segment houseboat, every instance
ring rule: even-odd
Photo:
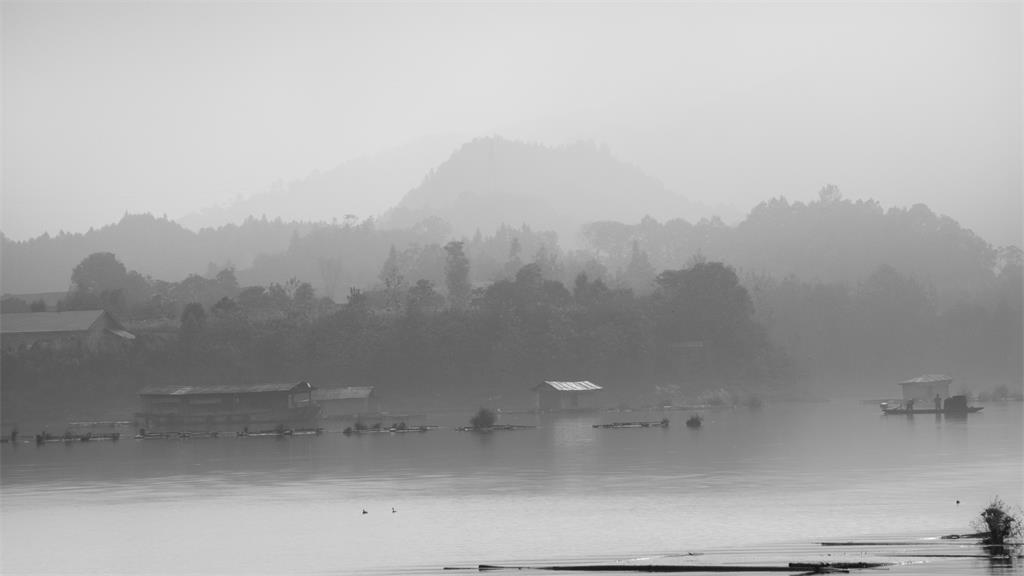
[[[943,375],[925,375],[898,383],[902,388],[903,396],[901,401],[893,402],[882,402],[880,406],[883,414],[890,415],[940,414],[945,415],[964,415],[980,411],[983,408],[968,406],[966,395],[950,395],[949,391],[953,378]]]
[[[198,431],[233,431],[281,427],[286,429],[317,428],[320,407],[312,401],[313,386],[307,381],[297,382],[202,386],[176,386],[145,389],[139,393],[143,410],[135,415],[140,427],[151,432],[170,431],[175,432]]]

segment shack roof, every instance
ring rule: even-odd
[[[553,389],[552,390],[564,392],[589,391],[601,390],[602,387],[589,381],[545,381],[532,389],[536,391],[543,388]]]
[[[922,376],[901,382],[898,384],[902,386],[917,384],[932,384],[951,383],[953,379],[951,377],[944,375],[922,375]]]
[[[333,400],[368,399],[372,394],[375,387],[369,386],[361,386],[359,387],[325,388],[320,388],[314,391],[313,396],[313,400],[325,400],[329,401]]]
[[[46,312],[12,313],[0,315],[0,333],[7,334],[42,333],[75,332],[84,332],[90,330],[100,319],[105,318],[107,322],[105,327],[116,333],[121,332],[128,334],[116,319],[103,310],[80,310],[78,311]]]
[[[178,386],[146,388],[139,392],[139,396],[183,396],[206,395],[241,394],[274,393],[286,393],[305,392],[314,389],[309,382],[303,381],[296,383],[268,383],[232,385],[198,386]]]

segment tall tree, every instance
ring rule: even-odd
[[[463,241],[452,241],[443,246],[446,253],[445,278],[448,291],[449,305],[453,310],[463,310],[468,306],[471,289],[469,278],[470,263],[463,250]]]
[[[507,261],[504,267],[504,276],[507,278],[514,278],[519,270],[523,265],[521,257],[521,245],[517,237],[512,237],[509,247],[509,252]]]
[[[382,267],[378,277],[384,285],[384,289],[387,308],[392,311],[400,309],[402,304],[402,297],[405,287],[405,279],[400,269],[398,259],[398,253],[393,243],[390,248],[388,256]]]
[[[649,260],[647,253],[640,249],[638,241],[634,239],[632,243],[630,259],[622,273],[620,281],[623,286],[632,290],[639,295],[649,294],[653,289],[653,283],[656,272]]]

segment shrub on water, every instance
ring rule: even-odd
[[[472,428],[477,429],[490,428],[496,423],[496,416],[494,412],[485,408],[481,408],[471,419],[470,424]]]
[[[975,521],[975,528],[979,531],[987,534],[983,541],[985,544],[1002,546],[1020,540],[1022,533],[1022,521],[1013,512],[1005,502],[997,497],[981,512],[979,519]]]

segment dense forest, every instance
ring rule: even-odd
[[[110,252],[91,255],[73,270],[71,291],[61,305],[68,308],[103,306],[133,311],[138,340],[121,352],[85,358],[75,353],[38,349],[3,355],[3,410],[9,419],[36,409],[69,408],[93,413],[129,407],[138,389],[151,384],[236,382],[305,379],[323,384],[376,385],[390,405],[438,408],[479,404],[528,407],[528,384],[545,379],[592,379],[611,384],[611,397],[625,403],[679,402],[683,395],[726,385],[765,391],[788,378],[791,368],[786,356],[771,345],[755,319],[752,300],[732,269],[720,263],[696,262],[690,268],[660,273],[649,296],[639,297],[581,273],[570,287],[545,277],[542,262],[521,265],[512,277],[475,289],[469,281],[470,262],[460,241],[443,246],[443,287],[424,279],[406,283],[393,251],[380,269],[381,286],[366,292],[353,289],[343,305],[317,296],[308,282],[239,287],[231,269],[207,280],[188,279],[150,298],[165,303],[182,295],[186,283],[194,290],[174,324],[146,324],[171,312],[163,307],[131,304],[142,275],[126,269]],[[218,298],[212,306],[203,306],[201,298]]]
[[[439,406],[459,404],[524,405],[527,386],[541,379],[590,379],[607,384],[615,401],[632,405],[670,402],[710,393],[812,395],[891,396],[894,381],[924,373],[950,373],[963,390],[1020,392],[1022,373],[1022,252],[1018,246],[997,247],[923,204],[885,209],[873,201],[844,199],[836,186],[825,186],[814,201],[765,200],[734,226],[712,217],[687,220],[701,210],[637,169],[586,143],[554,149],[489,137],[462,146],[381,218],[304,222],[251,217],[238,224],[191,231],[165,217],[126,214],[118,223],[81,234],[58,233],[16,243],[1,235],[3,311],[106,308],[140,336],[131,347],[113,356],[79,357],[38,350],[2,358],[4,417],[45,404],[60,390],[65,406],[131,408],[137,390],[149,384],[308,379],[326,385],[376,385],[389,402]],[[330,178],[310,187],[320,198],[330,196]]]
[[[117,254],[102,251],[86,256],[71,269],[61,309],[107,308],[126,321],[140,337],[120,354],[84,358],[43,350],[4,355],[2,365],[4,418],[48,403],[58,390],[76,410],[131,410],[139,388],[155,384],[307,379],[323,385],[375,385],[392,406],[527,406],[529,385],[542,379],[591,379],[608,385],[613,401],[634,406],[691,400],[707,394],[892,396],[892,382],[923,373],[951,373],[962,391],[1019,394],[1022,379],[1022,253],[1015,246],[996,249],[956,223],[921,206],[883,211],[874,203],[843,200],[833,188],[825,188],[817,201],[806,204],[774,200],[757,207],[746,221],[732,228],[712,220],[658,222],[648,217],[633,225],[599,221],[585,228],[586,249],[562,250],[555,233],[503,226],[491,233],[453,241],[444,222],[433,218],[409,229],[378,229],[371,220],[296,227],[281,252],[255,256],[249,268],[209,265],[206,272],[175,281],[157,280],[125,265]],[[3,299],[4,312],[46,308],[44,304],[11,297]],[[286,224],[253,220],[246,225],[276,229]]]

